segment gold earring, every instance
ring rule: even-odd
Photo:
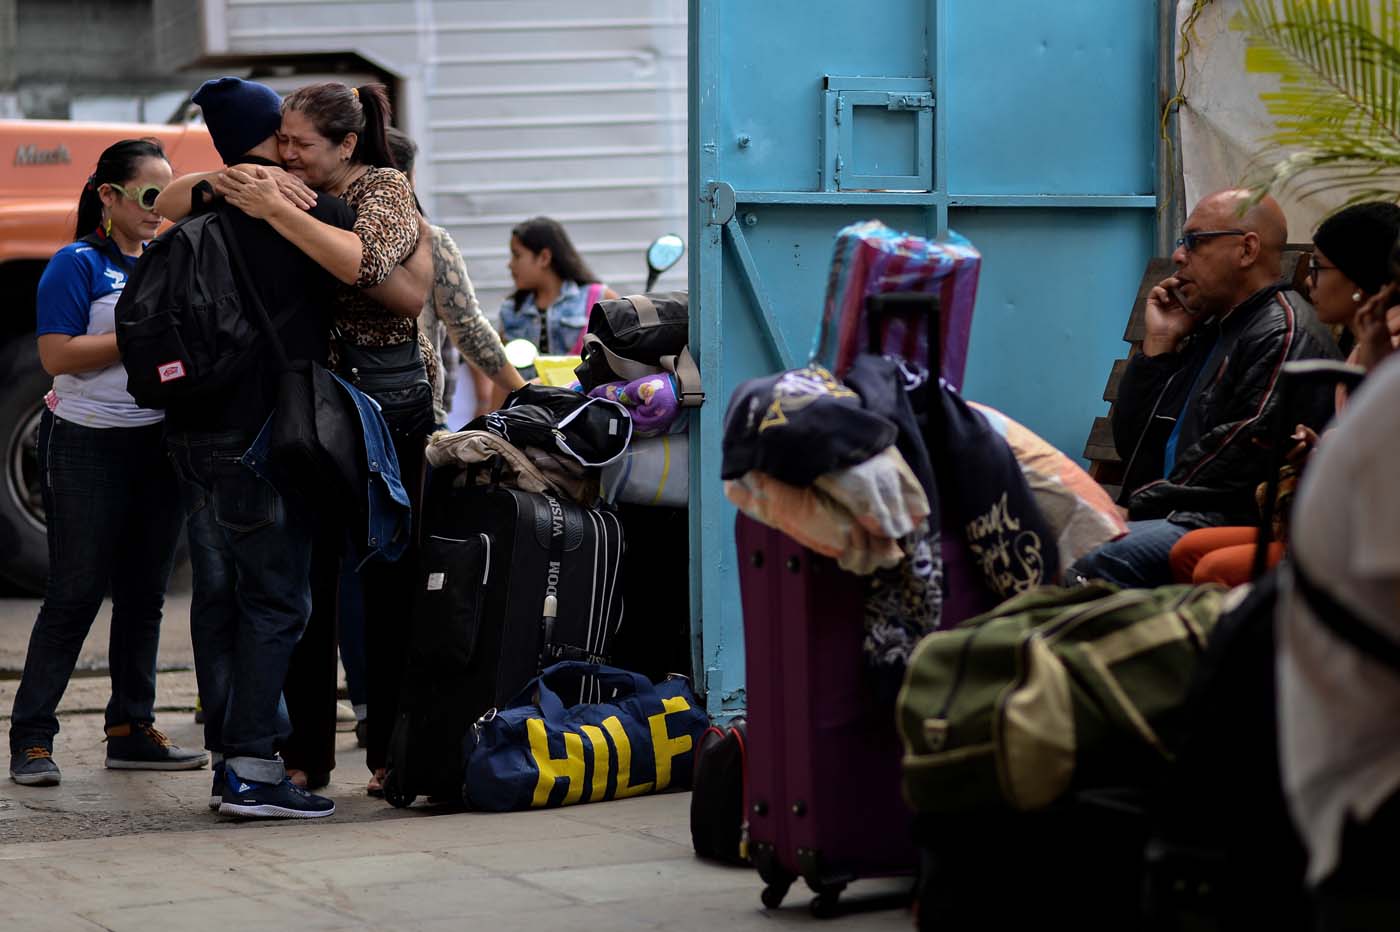
[[[104,235],[110,239],[111,233],[112,223],[110,215],[105,217],[103,229]]]

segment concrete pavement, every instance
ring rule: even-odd
[[[477,815],[412,815],[379,823],[254,824],[226,830],[136,835],[99,841],[41,842],[0,846],[0,896],[5,904],[6,929],[132,932],[174,928],[459,930],[487,923],[493,932],[516,930],[754,930],[824,922],[812,919],[795,891],[787,908],[770,911],[759,906],[759,881],[752,871],[708,865],[692,857],[685,825],[687,794],[669,794],[548,812]],[[836,929],[910,928],[908,912],[892,910],[834,919]],[[889,887],[871,881],[869,891]]]
[[[420,806],[399,811],[364,795],[364,761],[349,732],[338,736],[338,767],[326,792],[337,801],[337,815],[314,823],[257,823],[222,818],[205,807],[211,774],[105,771],[101,714],[109,687],[104,676],[75,677],[63,701],[55,753],[65,778],[58,788],[25,788],[0,777],[0,930],[141,930],[164,928],[454,930],[487,923],[493,932],[517,930],[753,930],[812,924],[839,929],[907,929],[913,924],[907,909],[814,920],[805,908],[811,897],[798,885],[782,910],[763,910],[758,899],[763,885],[754,871],[701,863],[690,850],[687,793],[677,793],[541,812],[498,814],[444,812]],[[198,745],[201,731],[192,721],[195,681],[180,653],[188,650],[188,635],[177,637],[171,625],[188,626],[178,607],[169,613],[158,679],[158,725],[179,744]],[[24,647],[37,602],[0,599],[0,672],[0,726],[6,727]],[[107,638],[98,630],[83,652],[99,669]],[[891,883],[871,881],[850,888],[855,898],[890,892]]]

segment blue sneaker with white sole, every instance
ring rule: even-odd
[[[279,783],[262,783],[241,779],[227,763],[224,768],[225,780],[219,810],[220,814],[249,818],[272,819],[310,819],[327,817],[334,814],[335,806],[333,800],[310,793],[285,778]]]

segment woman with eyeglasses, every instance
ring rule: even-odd
[[[1332,328],[1344,328],[1343,345],[1353,345],[1346,362],[1369,368],[1391,351],[1393,341],[1384,321],[1391,285],[1390,252],[1400,233],[1400,206],[1385,202],[1365,202],[1348,207],[1326,219],[1317,229],[1308,268],[1309,296],[1320,322]],[[1218,582],[1232,587],[1250,580],[1257,531],[1246,527],[1219,527],[1190,531],[1175,544],[1171,553],[1173,578],[1179,582]],[[1304,461],[1318,441],[1318,433],[1300,423],[1291,438],[1298,444],[1289,455],[1290,462],[1281,475],[1274,540],[1270,548],[1270,566],[1282,558],[1286,543],[1286,513]],[[1347,401],[1347,390],[1337,387],[1335,407],[1339,414]]]
[[[113,603],[109,655],[112,694],[106,710],[106,766],[113,769],[196,770],[207,762],[205,751],[179,749],[153,727],[157,652],[164,596],[182,518],[174,477],[165,453],[162,412],[139,408],[126,390],[126,374],[119,360],[113,311],[145,242],[154,237],[162,218],[152,210],[156,197],[173,176],[164,152],[155,139],[127,139],[106,148],[80,194],[74,242],[58,251],[43,272],[36,295],[39,359],[54,381],[41,422],[38,451],[50,557],[46,595],[31,635],[24,669],[10,719],[11,778],[22,785],[53,786],[61,781],[52,746],[60,725],[55,714],[87,635],[109,587]]]

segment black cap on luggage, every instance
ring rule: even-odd
[[[741,383],[733,396],[726,414],[723,442],[722,479],[735,479],[754,469],[793,485],[806,486],[824,474],[864,462],[893,444],[898,430],[891,420],[863,409],[861,399],[823,367],[811,366]]]

